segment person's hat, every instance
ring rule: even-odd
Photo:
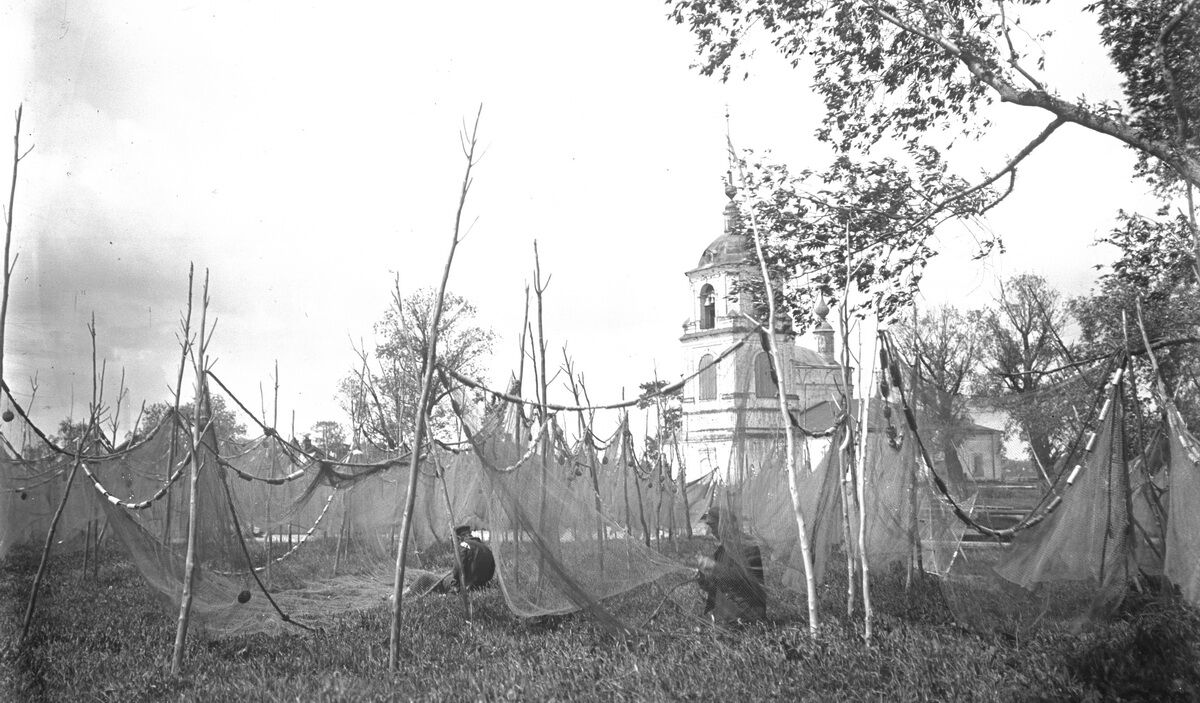
[[[469,537],[472,532],[472,527],[469,525],[459,525],[454,530],[456,537]]]

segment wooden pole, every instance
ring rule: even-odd
[[[816,597],[816,589],[810,543],[804,517],[802,511],[795,452],[795,442],[787,404],[788,370],[784,368],[776,339],[776,313],[773,288],[762,246],[761,236],[754,211],[752,206],[749,210],[752,237],[764,287],[764,294],[768,309],[767,332],[766,336],[772,361],[777,372],[778,388],[778,405],[784,428],[790,493],[792,498],[805,576],[810,636],[816,638],[819,624]],[[744,188],[746,180],[743,167],[737,157],[731,138],[729,144],[730,156],[738,165],[740,179]]]
[[[82,567],[80,574],[80,582],[86,581],[87,571],[88,573],[90,544],[92,539],[92,533],[94,520],[88,520],[86,524],[84,546],[84,551]]]
[[[91,433],[95,426],[95,412],[89,424],[86,431],[78,440],[74,462],[68,476],[63,495],[51,521],[41,555],[38,569],[35,575],[26,609],[19,643],[23,643],[27,637],[32,621],[40,588],[48,563],[49,556],[59,522],[64,512],[77,471],[82,461],[81,457],[85,440]]]
[[[426,425],[425,411],[429,403],[437,358],[436,347],[446,288],[456,248],[460,241],[461,218],[468,192],[472,183],[471,170],[476,163],[475,152],[481,105],[469,139],[464,135],[463,149],[467,163],[454,224],[453,236],[441,279],[428,335],[429,339],[421,395],[415,420],[408,488],[395,567],[389,653],[389,671],[395,672],[398,664],[399,650],[399,632],[402,615],[402,589],[407,557],[407,547],[411,530],[411,519],[414,505],[420,450],[425,437]]]
[[[542,424],[552,423],[553,419],[548,415],[548,390],[546,348],[544,333],[544,293],[547,289],[552,275],[542,282],[540,270],[540,258],[537,243],[534,239],[533,246],[535,257],[535,273],[534,288],[537,310],[537,357],[535,361],[535,370],[538,374],[539,406],[539,419]],[[551,425],[542,433],[541,462],[541,481],[539,515],[537,525],[541,540],[547,538],[547,524],[549,465],[555,428]],[[537,572],[538,576],[537,592],[540,593],[544,581],[545,563],[544,555],[539,551]]]
[[[170,477],[174,471],[177,452],[178,431],[182,426],[178,419],[183,376],[191,347],[190,326],[193,304],[194,263],[189,263],[187,312],[182,320],[181,353],[181,358],[174,390],[174,401],[171,419],[171,440],[164,480],[168,483],[166,497],[166,511],[164,526],[163,542],[170,548],[170,532],[172,512],[172,483]]]
[[[194,346],[193,362],[196,373],[196,386],[193,407],[190,472],[189,477],[189,504],[187,542],[184,574],[177,629],[173,652],[171,671],[172,675],[178,675],[182,667],[185,641],[190,619],[193,596],[192,589],[195,575],[197,528],[197,494],[199,473],[202,466],[201,432],[205,421],[206,371],[207,330],[206,317],[209,301],[209,275],[206,269],[200,316],[199,344]]]
[[[106,533],[108,524],[106,519],[103,525],[103,527],[97,519],[96,524],[96,530],[94,536],[92,560],[92,577],[94,581],[98,579],[99,553],[102,541]]]
[[[598,479],[598,475],[592,441],[592,425],[594,421],[585,421],[585,412],[581,409],[578,413],[578,422],[580,442],[587,454],[589,475],[592,483],[596,512],[596,536],[598,547],[598,563],[600,572],[604,573],[605,553],[605,533],[602,515],[602,499]],[[582,386],[582,374],[577,378],[572,364],[564,346],[563,350],[564,360],[564,369],[567,373],[573,398],[577,406],[581,406],[580,390]]]
[[[871,640],[873,615],[869,584],[869,565],[866,536],[867,506],[865,500],[866,466],[866,443],[869,432],[869,416],[870,393],[865,391],[860,408],[859,431],[859,450],[857,454],[857,474],[858,532],[862,595],[864,610],[864,640],[869,645]],[[860,327],[860,359],[862,358],[861,333]],[[868,379],[872,377],[869,372],[863,376]],[[870,358],[875,358],[874,352]]]
[[[846,415],[846,432],[839,450],[843,458],[841,465],[842,526],[847,575],[847,617],[852,617],[856,601],[856,568],[855,564],[856,548],[852,523],[858,507],[853,486],[856,482],[854,456],[855,442],[853,416],[853,381],[849,339],[848,293],[850,284],[849,258],[851,250],[849,244],[849,227],[846,223],[846,270],[845,292],[838,307],[841,330],[841,351],[843,375],[843,405]]]
[[[633,481],[637,500],[639,521],[642,528],[644,542],[647,548],[651,548],[650,533],[645,514],[644,498],[642,489],[640,483],[640,477],[637,470],[637,459],[632,446],[632,436],[630,432],[623,437],[623,441],[628,441],[629,445],[627,455],[627,468],[633,472]],[[627,420],[625,426],[628,431],[628,414],[626,410],[626,416]]]
[[[344,540],[347,532],[349,521],[349,496],[348,492],[343,492],[342,507],[343,513],[335,548],[335,562],[333,568],[332,576],[336,577],[340,566]]]
[[[272,583],[273,544],[273,530],[270,524],[270,508],[271,502],[268,494],[266,513],[267,527],[265,531],[266,545],[266,581],[268,585]],[[278,359],[274,363],[273,394],[273,404],[271,428],[276,431],[278,419],[278,406],[279,384]],[[279,469],[278,464],[279,459],[278,452],[278,434],[271,436],[271,477],[274,478],[277,474]]]
[[[13,142],[13,154],[12,171],[8,204],[8,208],[5,212],[5,233],[3,271],[3,295],[0,299],[0,379],[3,379],[6,320],[10,294],[10,286],[11,278],[16,262],[11,253],[12,232],[14,213],[15,196],[19,163],[30,152],[21,155],[19,142],[23,109],[23,104],[19,104],[16,115]]]
[[[78,438],[75,456],[62,497],[51,521],[41,555],[38,569],[33,582],[25,614],[19,643],[23,643],[28,635],[36,605],[37,596],[47,567],[50,552],[59,522],[65,510],[76,474],[82,462],[82,454],[85,443],[94,431],[98,431],[98,419],[100,415],[99,399],[95,369],[96,361],[95,324],[94,315],[88,327],[92,345],[93,387],[89,421],[84,433]]]
[[[434,459],[437,473],[441,486],[447,509],[447,519],[450,527],[451,541],[459,576],[459,593],[467,622],[473,620],[473,607],[465,581],[466,577],[465,570],[457,534],[453,507],[445,478],[446,468]],[[432,458],[432,445],[430,454]]]

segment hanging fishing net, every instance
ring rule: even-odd
[[[1169,403],[1167,409],[1170,440],[1169,449],[1169,483],[1164,573],[1185,601],[1200,608],[1200,510],[1196,510],[1200,503],[1200,445],[1187,429],[1179,412],[1174,405]]]
[[[81,425],[75,435],[67,438],[69,446],[60,446],[28,420],[28,416],[4,386],[0,398],[0,504],[0,560],[14,545],[43,545],[55,514],[59,513],[54,548],[68,552],[82,547],[86,531],[97,529],[96,521],[101,517],[100,507],[88,490],[80,490],[86,466],[97,456],[105,456],[113,452],[112,447],[93,429]],[[71,485],[67,480],[78,462],[76,481]],[[64,494],[68,502],[62,504]]]
[[[1071,389],[1061,384],[1051,391],[1076,402],[1077,434],[1061,433],[1059,458],[1044,471],[1049,484],[1029,470],[1034,449],[1011,424],[1005,433],[992,435],[972,422],[970,416],[955,418],[956,426],[938,426],[939,417],[906,410],[906,423],[920,455],[922,479],[916,482],[922,559],[925,570],[936,575],[952,612],[961,624],[983,631],[997,631],[1018,636],[1033,629],[1049,627],[1076,631],[1110,616],[1120,604],[1137,573],[1137,555],[1151,554],[1152,540],[1134,541],[1132,506],[1148,505],[1131,490],[1131,468],[1127,462],[1123,375],[1119,369],[1110,375],[1097,404],[1084,403],[1086,387],[1095,375],[1078,374]],[[909,388],[905,398],[919,397],[922,390]],[[1010,404],[1008,418],[1022,416]],[[901,388],[899,369],[892,383]],[[1036,403],[1036,396],[1022,400]]]
[[[481,415],[464,391],[444,378],[465,439],[420,447],[406,576],[409,598],[426,593],[452,573],[454,527],[466,524],[482,535],[496,559],[496,583],[513,614],[534,618],[583,611],[613,633],[643,626],[667,605],[694,619],[723,624],[806,619],[810,578],[816,590],[856,582],[865,561],[874,580],[922,570],[937,578],[956,618],[973,628],[1019,633],[1049,625],[1076,628],[1113,612],[1139,568],[1147,569],[1166,545],[1166,575],[1195,603],[1197,580],[1189,522],[1182,518],[1164,533],[1154,499],[1162,489],[1145,463],[1126,462],[1122,384],[1117,373],[1102,394],[1075,392],[1095,379],[1084,374],[1043,394],[1103,400],[1070,409],[1080,432],[1060,431],[1054,462],[1034,462],[1013,425],[982,423],[981,412],[940,414],[917,403],[923,393],[895,353],[883,357],[886,382],[866,398],[790,396],[791,459],[776,389],[764,380],[756,349],[735,347],[715,358],[731,365],[717,377],[729,386],[694,415],[721,416],[728,431],[708,434],[720,465],[687,468],[676,445],[640,451],[627,407],[607,411],[617,430],[597,440],[591,409],[533,409],[510,393],[491,393],[491,404]],[[96,439],[75,452],[52,446],[5,395],[15,414],[0,434],[0,551],[43,539],[74,466],[78,474],[59,525],[58,541],[77,540],[90,523],[105,522],[169,611],[179,609],[190,525],[194,521],[196,574],[192,590],[195,621],[215,636],[323,626],[347,612],[383,606],[391,594],[411,461],[409,450],[358,443],[343,457],[307,451],[264,427],[263,436],[234,442],[220,436],[205,414],[198,419],[173,413],[120,448]],[[1197,486],[1194,441],[1174,418],[1169,445],[1170,514],[1186,516]],[[564,430],[568,418],[581,420],[574,440]],[[807,561],[800,537],[801,522],[808,541]],[[253,419],[228,388],[222,390]]]

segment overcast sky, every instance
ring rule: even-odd
[[[797,169],[819,165],[823,151],[811,138],[819,113],[804,76],[767,51],[752,61],[750,79],[724,85],[691,69],[695,42],[656,2],[562,3],[68,2],[59,0],[0,7],[0,115],[24,102],[23,142],[36,148],[20,166],[13,245],[20,256],[11,293],[4,378],[27,401],[32,375],[39,376],[34,419],[51,426],[74,408],[79,418],[91,391],[87,322],[94,313],[112,398],[122,368],[131,391],[127,417],[142,403],[167,399],[179,359],[175,334],[185,299],[189,261],[210,272],[216,372],[254,407],[277,359],[281,377],[281,425],[294,409],[298,432],[323,419],[343,419],[334,399],[335,382],[356,364],[350,340],[367,339],[388,303],[394,273],[405,291],[436,284],[444,263],[463,166],[457,130],[482,102],[483,158],[467,208],[467,221],[478,219],[456,258],[449,287],[471,299],[498,336],[493,381],[515,366],[525,284],[532,277],[532,242],[538,239],[544,271],[552,274],[545,316],[551,350],[565,345],[589,380],[593,400],[612,400],[654,376],[677,379],[682,370],[678,339],[690,303],[684,274],[722,229],[726,104],[738,146],[772,151]],[[1113,141],[1065,127],[1027,161],[1014,196],[991,214],[985,226],[1004,237],[1008,253],[973,262],[972,230],[946,226],[924,292],[927,302],[987,300],[998,277],[1033,270],[1072,294],[1085,293],[1110,252],[1091,243],[1112,224],[1116,208],[1143,205],[1145,188],[1128,180],[1133,156]],[[1060,35],[1047,49],[1047,75],[1065,94],[1115,98],[1116,79],[1077,6],[1054,11]],[[984,143],[955,145],[956,167],[967,177],[1001,164],[1049,120],[1014,108],[998,108],[993,116],[1000,129]]]

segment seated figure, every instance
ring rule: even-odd
[[[481,540],[472,534],[470,526],[463,525],[455,528],[455,540],[462,566],[462,572],[459,571],[458,561],[456,561],[453,570],[441,580],[434,590],[440,593],[456,593],[461,586],[473,591],[488,586],[495,573],[495,561],[490,548]]]

